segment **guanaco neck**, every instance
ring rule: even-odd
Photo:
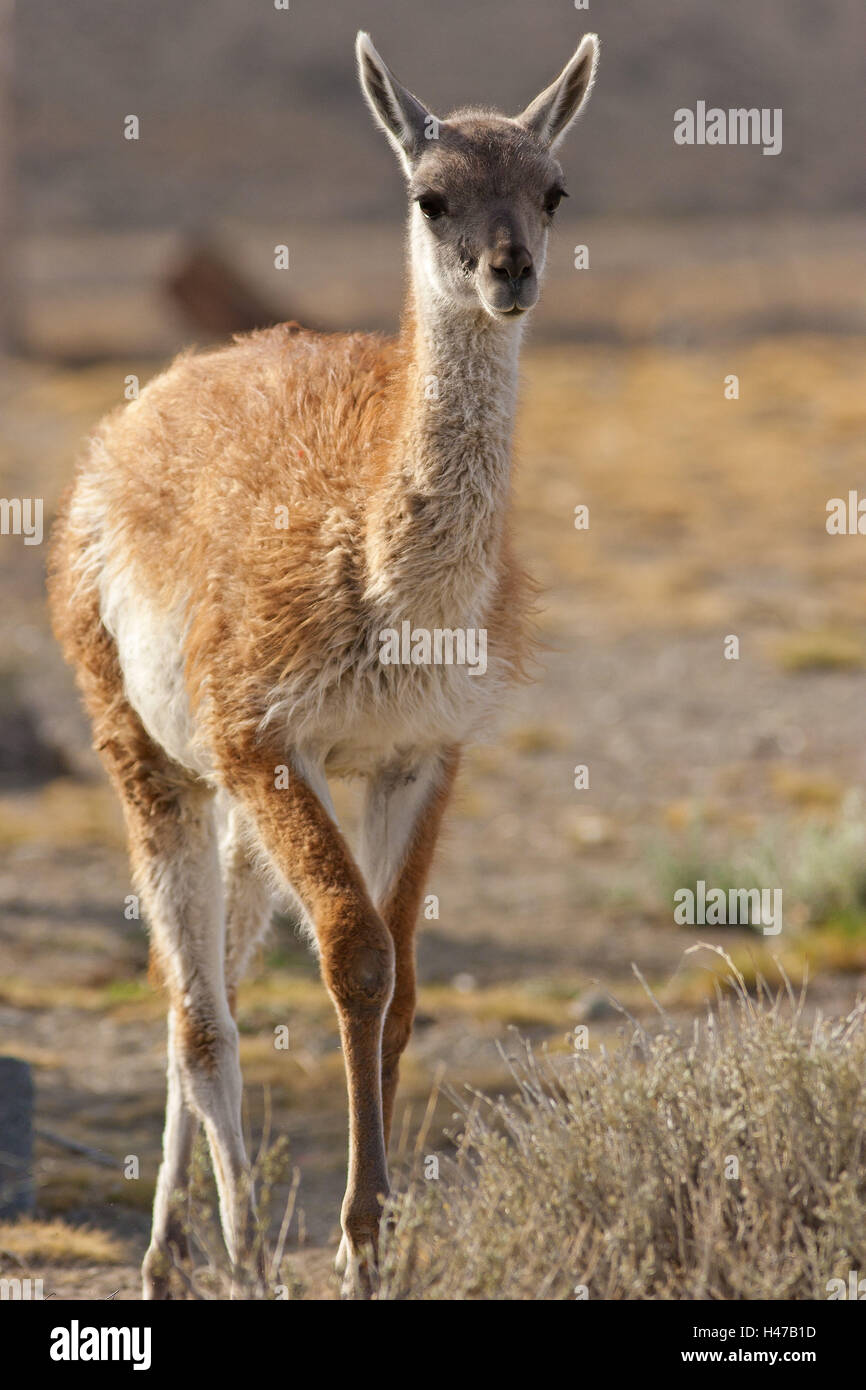
[[[383,478],[369,504],[367,534],[368,596],[421,625],[459,626],[481,622],[497,579],[500,546],[509,501],[511,456],[521,325],[496,322],[480,309],[466,309],[432,294],[420,254],[410,251],[410,281],[400,338],[401,365],[392,442]]]

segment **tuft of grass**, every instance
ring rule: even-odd
[[[94,845],[125,849],[126,841],[120,808],[113,790],[105,782],[87,783],[70,777],[58,779],[37,790],[0,796],[0,846],[15,847],[31,844],[58,843],[69,845]]]
[[[842,930],[834,923],[806,933],[787,944],[779,938],[769,938],[774,943],[771,947],[761,943],[750,944],[745,948],[732,947],[731,957],[752,988],[761,979],[769,980],[776,987],[786,978],[799,987],[818,974],[843,971],[860,972],[866,969],[866,942],[862,918],[857,934]]]
[[[23,1219],[12,1223],[0,1223],[0,1259],[3,1263],[36,1262],[47,1264],[89,1263],[110,1265],[124,1262],[129,1257],[121,1243],[105,1232],[84,1226],[72,1226],[58,1220],[50,1221],[31,1219]]]
[[[532,756],[558,751],[567,746],[569,742],[563,731],[554,726],[542,723],[526,723],[511,729],[506,738],[507,745],[518,754]]]
[[[861,1083],[866,1059],[866,1004],[841,1021],[803,1025],[803,1000],[789,991],[774,997],[762,986],[756,1001],[726,956],[728,981],[703,1019],[679,1028],[665,1014],[655,1037],[636,1024],[627,1045],[616,1051],[538,1057],[516,1038],[508,1059],[517,1093],[510,1098],[456,1097],[461,1127],[453,1157],[441,1157],[439,1181],[417,1179],[392,1201],[382,1243],[380,1298],[389,1300],[544,1299],[826,1299],[828,1280],[866,1265],[866,1094]]]
[[[472,1020],[475,1024],[508,1025],[529,1028],[542,1026],[554,1029],[567,1029],[572,1016],[570,1011],[575,999],[586,985],[585,979],[575,974],[563,973],[559,977],[529,976],[517,984],[498,984],[473,987],[465,991],[452,984],[430,983],[419,987],[418,1001],[421,1012],[432,1016],[441,1024],[460,1019]]]
[[[800,632],[788,636],[778,643],[776,651],[777,659],[783,670],[792,673],[813,671],[860,670],[866,665],[866,658],[862,641],[852,634],[834,629],[818,629],[813,631]]]
[[[767,822],[758,837],[723,854],[707,849],[707,837],[696,825],[684,842],[653,849],[660,911],[672,915],[675,890],[685,887],[694,889],[697,879],[727,891],[731,888],[781,888],[783,893],[785,935],[813,927],[834,927],[849,938],[866,933],[866,810],[858,793],[846,795],[833,819],[812,819],[805,823]]]
[[[840,816],[830,824],[814,823],[804,828],[791,848],[790,881],[792,898],[804,906],[812,923],[824,924],[835,918],[856,916],[863,922],[866,917],[866,817],[859,794],[846,798]]]
[[[708,850],[702,821],[696,820],[689,825],[686,837],[678,837],[674,843],[655,845],[652,851],[654,874],[657,886],[659,911],[673,922],[675,895],[681,889],[688,888],[694,891],[698,882],[702,880],[711,887],[721,889],[727,894],[730,889],[740,886],[766,886],[744,880],[733,857],[728,857]]]
[[[118,1021],[159,1018],[165,1013],[165,1004],[160,992],[152,987],[145,977],[121,978],[104,985],[80,984],[48,979],[44,980],[8,977],[0,981],[0,1002],[22,1009],[37,1010],[75,1009],[90,1013],[110,1013]]]
[[[837,779],[782,765],[771,770],[770,781],[773,795],[782,801],[801,809],[819,811],[825,810],[837,811],[844,799],[844,788]]]
[[[301,1175],[294,1169],[285,1200],[278,1199],[278,1189],[285,1191],[289,1168],[288,1145],[283,1138],[270,1143],[270,1109],[266,1113],[266,1130],[248,1177],[242,1182],[243,1200],[249,1202],[251,1191],[255,1190],[255,1216],[251,1218],[249,1255],[242,1266],[231,1266],[222,1238],[211,1163],[203,1137],[199,1134],[193,1153],[189,1199],[186,1204],[176,1204],[176,1213],[189,1243],[192,1258],[181,1263],[172,1257],[170,1269],[176,1295],[195,1301],[228,1300],[260,1301],[298,1299],[303,1297],[304,1285],[291,1262],[284,1258],[285,1245],[296,1214],[296,1199]],[[273,1237],[268,1228],[276,1226]]]

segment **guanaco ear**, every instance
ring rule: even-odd
[[[599,41],[595,34],[589,33],[584,35],[574,55],[556,80],[529,104],[516,120],[542,143],[554,150],[568,129],[585,105],[594,82],[599,52]]]
[[[356,48],[360,85],[376,121],[382,128],[396,152],[407,175],[411,174],[413,165],[424,147],[425,133],[436,126],[436,119],[415,96],[399,83],[378,54],[368,34],[359,30],[356,42]]]

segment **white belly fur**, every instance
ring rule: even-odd
[[[130,581],[129,574],[121,572],[110,578],[104,573],[102,583],[102,617],[117,646],[127,697],[150,735],[181,765],[201,775],[207,775],[209,769],[193,738],[193,723],[184,679],[183,622],[181,615],[157,611]]]

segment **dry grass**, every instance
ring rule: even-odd
[[[774,996],[760,979],[753,994],[730,958],[713,946],[726,968],[712,1005],[700,1019],[678,1026],[658,1005],[660,1029],[652,1034],[633,1018],[620,1048],[537,1055],[516,1033],[508,1061],[514,1088],[495,1099],[474,1089],[453,1099],[459,1129],[451,1152],[431,1154],[425,1124],[415,1142],[415,1178],[389,1203],[380,1250],[380,1300],[563,1300],[567,1299],[812,1300],[827,1298],[827,1282],[866,1265],[866,1095],[861,1084],[866,1057],[866,1002],[840,1021],[804,1023],[805,998],[787,987]],[[253,1300],[310,1296],[283,1251],[294,1222],[297,1174],[285,1197],[288,1162],[283,1144],[269,1146],[266,1134],[256,1163],[260,1220],[255,1242],[264,1273],[228,1270],[219,1236],[213,1190],[203,1148],[199,1148],[189,1223],[198,1253],[193,1273],[179,1278],[192,1298],[240,1297]],[[440,1168],[433,1181],[429,1163],[435,1156]]]
[[[764,819],[751,839],[727,844],[724,836],[711,834],[709,818],[697,816],[680,835],[653,849],[654,871],[658,889],[658,912],[668,917],[673,913],[673,896],[677,889],[695,886],[697,879],[726,890],[732,887],[782,888],[785,938],[795,938],[811,927],[848,925],[848,935],[866,937],[866,809],[858,792],[842,796],[837,784],[817,783],[805,774],[799,779],[782,778],[787,798],[814,811],[816,802],[825,810],[841,799],[841,804],[823,817],[812,815],[801,821],[788,818]],[[778,790],[780,781],[774,774],[773,785]]]
[[[722,350],[688,351],[572,345],[567,352],[545,347],[527,353],[525,402],[519,420],[519,531],[521,551],[532,555],[534,571],[545,586],[571,582],[566,611],[557,612],[555,596],[544,603],[552,632],[577,611],[595,631],[714,630],[720,634],[762,630],[772,643],[793,631],[792,669],[859,666],[864,654],[856,635],[862,609],[862,564],[857,540],[826,534],[826,501],[845,494],[866,463],[866,408],[862,388],[866,348],[856,340],[794,336],[735,343]],[[590,507],[590,529],[575,532],[572,513],[578,503]],[[723,382],[729,372],[740,377],[740,400],[725,400]]]
[[[125,848],[126,843],[121,810],[115,794],[107,782],[84,783],[70,778],[59,779],[36,791],[0,796],[0,846],[8,847],[53,841],[69,845],[95,845]]]
[[[270,1119],[267,1113],[265,1131],[244,1187],[248,1193],[250,1182],[255,1186],[257,1215],[248,1264],[241,1268],[231,1266],[223,1243],[211,1166],[203,1135],[198,1137],[193,1154],[189,1203],[177,1211],[190,1242],[193,1259],[191,1268],[182,1268],[173,1260],[174,1295],[197,1301],[237,1299],[251,1301],[296,1299],[303,1296],[303,1285],[290,1262],[283,1255],[289,1232],[296,1223],[296,1201],[300,1177],[296,1169],[290,1176],[288,1146],[283,1138],[270,1143]]]
[[[780,764],[770,770],[770,783],[773,794],[779,801],[802,810],[821,812],[827,810],[837,811],[843,803],[845,792],[844,786],[837,778],[821,775],[805,769]]]
[[[0,1258],[4,1267],[13,1272],[12,1265],[19,1266],[21,1262],[62,1263],[119,1264],[127,1258],[127,1252],[121,1243],[105,1232],[87,1227],[67,1225],[60,1221],[24,1220],[0,1225]]]
[[[803,1027],[801,999],[750,997],[742,977],[732,970],[729,989],[701,1021],[680,1030],[665,1016],[655,1037],[636,1024],[629,1045],[614,1054],[576,1051],[570,1056],[536,1058],[526,1044],[515,1044],[510,1062],[517,1095],[496,1100],[477,1094],[459,1105],[462,1126],[455,1158],[442,1159],[440,1181],[418,1181],[394,1203],[392,1231],[385,1241],[380,1297],[388,1299],[823,1299],[827,1280],[866,1266],[866,1099],[862,1084],[866,1054],[866,1026],[862,1005],[843,1022]]]
[[[830,629],[792,633],[777,644],[777,659],[784,670],[794,673],[812,671],[861,670],[866,662],[862,641],[856,634]]]

